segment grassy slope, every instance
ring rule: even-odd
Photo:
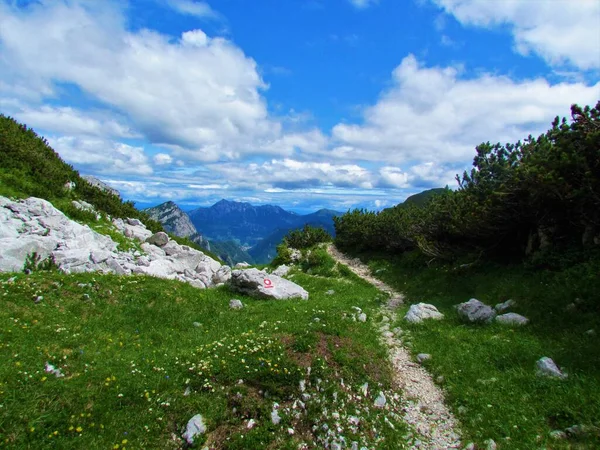
[[[260,301],[229,293],[226,288],[198,290],[182,283],[146,277],[122,277],[94,274],[64,275],[56,273],[35,273],[29,276],[0,274],[0,406],[0,443],[13,448],[176,448],[183,444],[171,438],[180,435],[188,419],[200,412],[206,419],[209,431],[207,442],[221,449],[297,448],[298,443],[311,437],[313,424],[334,426],[335,420],[320,417],[323,409],[362,416],[360,432],[375,441],[374,426],[380,439],[377,448],[399,449],[406,429],[396,422],[395,431],[383,422],[385,415],[372,409],[372,397],[364,406],[357,400],[348,400],[339,379],[354,393],[367,380],[373,391],[390,386],[389,367],[373,326],[351,321],[352,305],[361,307],[371,316],[382,300],[378,291],[345,272],[341,278],[314,277],[299,272],[293,278],[310,292],[310,301]],[[276,427],[269,420],[273,401],[279,402],[285,410],[300,394],[298,381],[305,376],[307,364],[313,367],[307,389],[313,396],[307,403],[307,414],[296,420],[282,411],[283,422]],[[64,378],[43,372],[46,361],[62,369]],[[238,311],[229,309],[228,302],[233,296],[241,299],[247,307]],[[355,437],[342,419],[342,426],[348,442]],[[259,423],[251,432],[244,427],[250,417]],[[285,430],[294,423],[295,435],[288,435]],[[315,391],[318,377],[322,380],[320,394]],[[38,303],[32,301],[40,294],[44,299]],[[339,394],[338,403],[333,400],[334,391]],[[189,396],[184,395],[187,386],[192,390]],[[334,288],[336,295],[324,294]]]
[[[434,355],[427,365],[434,375],[444,377],[449,402],[463,424],[466,439],[481,444],[488,438],[494,439],[501,448],[527,449],[552,448],[600,448],[600,439],[597,429],[585,437],[558,442],[549,437],[550,431],[575,425],[600,426],[600,349],[597,336],[585,333],[591,328],[600,333],[599,304],[600,281],[597,263],[578,264],[560,272],[529,271],[521,267],[504,267],[488,266],[457,271],[444,266],[425,268],[410,261],[411,255],[395,260],[371,257],[370,267],[383,280],[406,294],[409,304],[423,302],[435,304],[446,316],[446,320],[418,325],[399,324],[407,333],[405,338],[415,353],[429,353]],[[512,298],[519,304],[512,310],[531,319],[531,324],[523,328],[513,329],[497,325],[477,326],[460,323],[452,306],[473,297],[492,305]],[[535,377],[535,362],[542,356],[549,356],[570,375],[566,382]],[[577,312],[568,313],[564,309],[578,297],[582,301]],[[398,315],[403,317],[408,305]]]

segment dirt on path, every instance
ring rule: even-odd
[[[405,402],[404,413],[404,419],[413,429],[417,435],[412,440],[412,448],[435,450],[461,448],[458,422],[445,403],[443,390],[433,380],[430,374],[420,365],[413,361],[410,352],[403,346],[400,337],[402,332],[397,329],[390,331],[390,323],[394,323],[396,318],[395,309],[403,303],[403,295],[381,281],[372,276],[369,268],[357,258],[351,259],[339,251],[333,245],[329,245],[327,249],[329,254],[337,261],[347,266],[356,274],[390,296],[388,302],[380,311],[390,321],[383,320],[380,327],[382,341],[388,346],[390,360],[394,368],[394,382],[401,391]]]

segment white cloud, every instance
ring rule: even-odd
[[[125,144],[94,138],[83,138],[67,136],[55,137],[49,135],[48,140],[51,145],[61,156],[67,162],[78,166],[82,174],[91,174],[122,175],[150,175],[153,171],[144,152],[144,148],[130,146]]]
[[[377,3],[378,3],[379,0],[348,0],[355,8],[360,9],[365,9]]]
[[[161,166],[169,165],[173,162],[173,158],[168,154],[163,153],[159,153],[155,155],[154,154],[153,160],[156,165]]]
[[[371,172],[367,169],[355,164],[334,164],[323,162],[300,161],[292,159],[275,160],[275,159],[261,164],[253,163],[247,165],[234,163],[212,165],[211,169],[236,186],[247,187],[253,186],[264,189],[275,188],[287,190],[324,186],[334,186],[348,188],[354,187],[366,189],[372,188],[374,180]]]
[[[266,87],[258,72],[256,63],[231,42],[221,38],[210,38],[201,30],[188,31],[177,39],[148,30],[127,32],[123,15],[113,2],[45,1],[25,8],[12,7],[0,2],[0,51],[3,57],[0,66],[3,79],[10,78],[6,83],[19,79],[36,87],[43,86],[50,92],[56,92],[56,83],[72,84],[110,109],[118,111],[153,144],[169,145],[183,150],[187,159],[214,160],[223,157],[236,157],[247,152],[255,152],[259,142],[264,148],[281,138],[281,125],[270,119],[261,93]]]
[[[140,136],[121,120],[115,120],[115,115],[105,111],[82,111],[71,107],[43,105],[35,108],[15,99],[0,99],[0,105],[4,111],[20,121],[37,130],[50,130],[55,133],[62,133],[68,135],[85,135],[114,138],[133,138]]]
[[[556,114],[567,115],[572,103],[595,104],[600,93],[600,83],[589,87],[582,83],[563,83],[552,85],[543,78],[515,81],[507,77],[484,74],[474,78],[463,78],[459,67],[424,67],[410,54],[393,72],[391,88],[381,94],[376,104],[365,109],[362,124],[337,124],[332,131],[334,146],[328,155],[346,160],[368,160],[391,164],[401,164],[434,161],[441,163],[467,162],[473,158],[475,146],[482,142],[515,142],[532,134],[537,135],[548,129]]]
[[[173,9],[182,14],[194,16],[198,18],[204,19],[206,18],[213,19],[218,17],[218,14],[212,9],[208,3],[202,1],[184,0],[168,0],[168,3]]]
[[[535,1],[513,0],[494,1],[486,0],[431,0],[453,16],[462,24],[488,28],[509,25],[513,34],[516,50],[521,54],[535,53],[552,65],[568,63],[582,69],[600,69],[600,2],[593,0],[557,0]]]

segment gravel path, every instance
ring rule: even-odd
[[[389,358],[394,367],[394,381],[403,392],[403,397],[405,401],[404,414],[405,421],[410,424],[417,434],[413,439],[413,444],[411,448],[434,450],[460,448],[461,444],[458,429],[458,421],[445,405],[444,394],[440,387],[435,384],[430,375],[423,367],[412,360],[410,352],[402,345],[401,340],[396,337],[396,333],[390,332],[390,324],[396,320],[395,310],[397,306],[403,303],[403,295],[372,276],[369,269],[358,258],[350,259],[332,245],[328,245],[328,252],[337,261],[348,266],[354,273],[371,283],[380,290],[389,294],[390,298],[387,305],[381,309],[382,314],[391,320],[382,322],[380,329],[383,341],[390,348]]]

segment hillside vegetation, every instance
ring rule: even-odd
[[[593,108],[573,105],[571,123],[557,117],[548,132],[536,138],[531,136],[514,144],[497,144],[483,143],[477,147],[472,170],[456,177],[459,187],[457,191],[445,190],[434,196],[422,207],[417,204],[402,205],[377,213],[361,210],[355,210],[343,216],[334,218],[337,236],[336,243],[342,249],[354,251],[370,250],[396,254],[415,249],[426,256],[440,260],[453,261],[463,258],[519,261],[528,256],[536,256],[539,261],[557,251],[584,251],[598,248],[600,236],[600,102]]]
[[[97,210],[115,217],[127,217],[141,219],[151,231],[161,231],[163,226],[135,208],[133,203],[128,201],[123,202],[118,196],[93,186],[80,176],[78,172],[64,162],[43,137],[38,136],[35,131],[9,117],[0,114],[0,195],[21,198],[33,196],[49,200],[66,214],[75,219],[89,219],[86,214],[70,205],[72,200],[83,200],[93,205]]]
[[[412,326],[402,321],[392,325],[404,327],[403,339],[416,355],[423,352],[432,356],[425,364],[448,392],[447,399],[462,423],[464,442],[470,440],[482,447],[490,437],[503,449],[572,448],[600,448],[600,357],[597,334],[600,330],[600,102],[595,108],[572,106],[572,122],[556,119],[547,134],[510,145],[484,143],[478,146],[473,169],[457,177],[459,190],[440,190],[420,205],[406,204],[376,213],[358,209],[336,219],[336,245],[366,260],[375,275],[406,295],[407,305],[401,309],[399,316],[408,310],[408,305],[423,302],[435,305],[446,319]],[[498,324],[476,325],[460,321],[454,306],[475,297],[490,306],[511,299],[517,304],[510,312],[522,314],[531,321],[527,326],[512,328]],[[535,375],[535,362],[542,357],[551,357],[568,375],[567,380],[547,380]]]

